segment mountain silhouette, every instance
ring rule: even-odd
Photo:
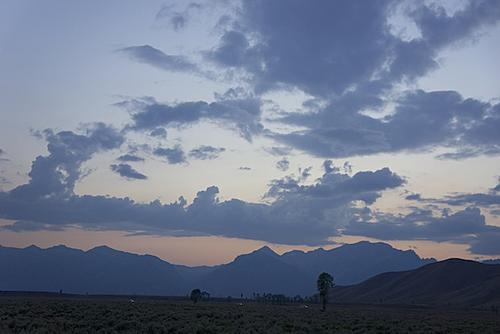
[[[41,249],[35,246],[31,246],[23,249],[0,247],[0,267],[3,268],[0,283],[0,290],[57,291],[61,290],[65,292],[85,294],[136,294],[159,295],[174,295],[184,293],[187,288],[183,283],[183,279],[174,266],[154,256],[148,255],[139,255],[115,250],[106,246],[97,247],[87,251],[69,248],[65,246],[56,246],[45,249]]]
[[[269,293],[291,295],[309,295],[314,293],[317,275],[324,271],[331,273],[334,277],[337,284],[345,285],[358,283],[380,273],[413,269],[436,260],[422,259],[412,251],[401,251],[383,243],[360,242],[355,244],[347,244],[331,250],[317,249],[309,252],[293,251],[280,255],[267,246],[247,254],[237,256],[234,261],[222,265],[193,267],[171,264],[152,255],[139,255],[116,250],[106,246],[101,246],[85,251],[66,247],[61,245],[43,249],[33,246],[22,249],[0,246],[0,267],[4,268],[0,277],[0,290],[47,291],[62,291],[70,293],[109,294],[178,295],[184,295],[195,287],[208,291],[214,296],[239,296],[243,294],[249,298],[255,293]]]
[[[356,285],[344,287],[340,286],[335,288],[332,293],[331,300],[336,302],[365,303],[410,304],[440,306],[498,305],[500,301],[500,265],[490,265],[462,259],[449,259],[443,261],[426,265],[417,269],[401,272],[388,272],[376,276]]]
[[[328,272],[333,274],[336,284],[343,285],[353,284],[361,282],[372,276],[385,272],[392,271],[402,271],[416,268],[429,263],[435,262],[435,259],[422,259],[412,250],[408,250],[404,251],[396,249],[389,245],[384,243],[373,243],[364,241],[353,244],[347,244],[331,250],[318,249],[310,252],[294,251],[283,254],[282,259],[287,263],[294,265],[310,275],[309,280],[314,280],[320,272]]]
[[[302,294],[300,295],[312,294],[314,291],[314,282],[308,281],[308,275],[296,267],[282,261],[279,255],[274,252],[268,247],[264,247],[249,254],[241,255],[237,257],[233,262],[221,266],[206,276],[200,283],[204,290],[210,291],[214,295],[222,296],[226,295],[237,296],[243,295],[249,297],[256,293],[267,293],[271,292],[275,294],[293,295]]]

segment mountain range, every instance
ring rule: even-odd
[[[112,249],[106,246],[101,246],[85,251],[75,249],[60,245],[44,249],[33,246],[22,248],[0,247],[0,290],[31,291],[62,291],[70,293],[86,294],[186,295],[194,286],[210,292],[214,296],[242,296],[251,297],[253,293],[270,293],[290,295],[310,295],[315,293],[316,276],[323,271],[331,273],[337,285],[349,285],[359,283],[380,273],[411,270],[436,261],[432,259],[422,259],[412,250],[401,251],[383,243],[360,242],[353,244],[346,244],[330,250],[318,249],[307,252],[294,250],[280,255],[266,246],[248,254],[238,256],[231,262],[224,265],[191,267],[172,264],[151,255],[139,255]]]
[[[372,303],[438,306],[451,306],[455,307],[470,306],[493,306],[498,307],[500,303],[500,264],[487,264],[461,259],[449,259],[439,262],[429,264],[413,270],[398,272],[391,272],[380,274],[356,285],[348,286],[340,286],[333,289],[331,299],[337,302],[358,303]]]

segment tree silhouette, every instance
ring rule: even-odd
[[[200,289],[194,289],[191,291],[190,298],[193,302],[195,305],[201,298],[202,294]]]
[[[324,272],[318,276],[317,283],[317,289],[318,289],[322,304],[322,311],[325,311],[328,298],[329,291],[334,285],[333,277],[328,273]]]

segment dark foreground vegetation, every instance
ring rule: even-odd
[[[216,301],[204,301],[194,304],[190,301],[161,299],[137,299],[133,301],[123,298],[84,298],[29,296],[7,296],[0,296],[0,333],[479,333],[483,334],[500,332],[500,318],[498,314],[490,311],[433,309],[360,305],[329,305],[325,312],[321,312],[319,304],[306,306],[302,304],[274,305],[235,300],[230,302]]]

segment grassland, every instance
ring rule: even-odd
[[[142,299],[136,299],[133,303],[126,299],[98,298],[65,298],[18,296],[1,296],[0,301],[0,333],[7,333],[482,333],[500,333],[500,315],[489,311],[427,309],[400,307],[357,305],[329,305],[327,312],[320,312],[318,305],[312,305],[307,308],[300,304],[282,305],[267,305],[244,301],[239,306],[239,301],[227,302],[201,302],[195,305],[187,301]]]

